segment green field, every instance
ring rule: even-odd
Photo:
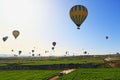
[[[0,66],[16,66],[14,65],[21,66],[31,65],[33,66],[40,65],[44,65],[61,64],[88,64],[86,63],[99,64],[104,63],[104,62],[103,58],[81,58],[77,57],[79,58],[58,58],[50,59],[46,58],[48,59],[44,58],[45,59],[37,58],[29,58],[31,59],[27,58],[5,58],[0,60]],[[92,69],[88,68],[81,68],[67,75],[65,75],[59,78],[58,80],[120,80],[120,68],[91,68]],[[46,80],[51,77],[58,74],[58,73],[62,71],[60,70],[0,70],[0,80]]]
[[[104,63],[103,59],[99,59],[92,58],[88,59],[45,59],[31,60],[21,60],[23,59],[17,60],[8,60],[4,61],[6,60],[0,61],[0,66],[14,65],[24,65],[22,66],[27,65],[45,65],[58,64],[84,64],[91,63],[95,64]]]
[[[79,69],[67,75],[61,77],[57,80],[120,80],[120,68],[101,68],[93,69],[83,68],[85,69],[82,68],[80,69]]]
[[[0,70],[0,80],[46,80],[52,76],[53,76],[59,73],[61,71],[59,70],[4,70],[6,71]]]
[[[84,60],[78,59],[74,59],[68,60],[70,59],[65,59],[61,60],[63,59],[59,60],[60,59],[56,60],[58,59],[54,60],[56,59],[52,60],[48,60],[38,61],[33,61],[26,63],[21,64],[24,65],[40,65],[53,64],[81,64],[94,63],[94,64],[103,63],[103,60],[95,60],[91,59],[87,60],[88,59]]]
[[[58,79],[59,80],[120,80],[120,68],[100,68],[94,69],[86,68],[82,68],[80,69],[79,69],[69,74],[63,76]],[[0,70],[0,79],[3,80],[46,80],[52,76],[53,76],[59,73],[61,71],[59,70]]]

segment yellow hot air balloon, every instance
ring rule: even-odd
[[[77,29],[80,29],[81,24],[83,23],[86,18],[88,14],[88,11],[86,7],[82,5],[77,5],[73,6],[70,10],[70,17],[75,24],[77,25]]]
[[[15,38],[15,39],[19,36],[20,32],[18,30],[14,30],[12,33]]]

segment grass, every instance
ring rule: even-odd
[[[101,59],[89,58],[91,59],[46,59],[32,60],[14,60],[4,61],[0,61],[0,66],[14,65],[24,65],[22,66],[27,65],[45,65],[58,64],[84,64],[91,63],[96,64],[103,63],[105,62]]]
[[[61,71],[59,70],[4,70],[6,71],[0,70],[0,79],[3,80],[46,80],[52,76],[53,76],[59,73]]]
[[[85,68],[83,69],[79,69],[67,75],[61,77],[57,80],[120,80],[120,68],[103,68],[91,69]]]
[[[97,64],[98,63],[102,63],[104,61],[100,60],[83,60],[77,59],[73,60],[75,59],[71,60],[66,59],[62,60],[63,59],[59,60],[49,60],[37,61],[33,61],[26,63],[21,64],[24,65],[40,65],[53,64],[81,64],[92,63]]]
[[[61,77],[57,80],[120,80],[120,68],[99,68],[95,69],[95,68],[90,69],[86,68],[84,68],[79,69],[67,75]],[[0,60],[0,66],[17,65],[19,66],[20,65],[24,66],[29,65],[35,66],[36,65],[44,65],[61,64],[85,64],[90,63],[97,64],[104,63],[103,59],[101,58],[88,58],[84,59],[74,58],[76,59],[69,58],[65,58],[61,59],[58,58],[54,59],[33,59],[29,60],[23,59],[14,59],[10,60],[4,59],[6,60]],[[46,80],[52,76],[57,74],[61,71],[59,70],[0,70],[0,79],[3,80]]]

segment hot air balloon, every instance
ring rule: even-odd
[[[87,54],[87,51],[84,51],[84,54]]]
[[[15,50],[12,49],[11,51],[13,52]]]
[[[35,56],[33,53],[32,56]]]
[[[32,53],[34,53],[34,50],[32,50]]]
[[[28,53],[31,54],[31,52]]]
[[[67,55],[68,52],[66,50],[65,54]]]
[[[54,50],[54,47],[52,47],[52,50]]]
[[[77,25],[77,29],[80,29],[81,24],[83,23],[86,18],[88,14],[88,11],[86,7],[82,5],[77,5],[73,6],[70,10],[70,14],[69,12],[70,16],[70,17],[75,24]]]
[[[47,50],[45,50],[45,53],[49,53],[49,51]]]
[[[8,38],[8,36],[6,36],[4,37],[3,38],[4,43]]]
[[[14,30],[12,33],[15,38],[15,39],[19,36],[20,32],[18,30]]]
[[[20,50],[19,53],[19,55],[23,52]]]
[[[120,53],[119,52],[115,53],[119,55]]]
[[[56,44],[56,42],[53,42],[52,45],[55,46]]]
[[[108,39],[110,37],[107,36],[104,38]]]

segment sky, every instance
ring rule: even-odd
[[[99,54],[115,54],[116,52],[120,52],[120,41],[120,15],[119,17],[120,12],[119,7],[120,9],[120,1],[118,0],[0,0],[0,50],[0,54],[18,54],[19,49],[20,50],[22,51],[22,55],[31,55],[31,50],[35,50],[34,54],[41,54],[41,56],[47,56],[51,55],[58,56],[65,55],[66,50],[69,54],[67,55],[84,55],[83,51],[87,51],[87,52],[92,55]],[[75,5],[84,5],[88,10],[88,15],[86,19],[82,24],[79,31],[77,27],[71,19],[69,15],[70,8],[74,6]],[[19,30],[20,34],[17,38],[16,40],[12,34],[13,29],[14,30]],[[56,42],[56,46],[53,52],[51,48],[54,41]],[[5,42],[1,39],[5,36],[8,36],[8,38]],[[105,36],[109,36],[109,39],[105,40]],[[10,52],[13,48],[14,52]],[[46,53],[45,52],[46,50],[50,52]]]

